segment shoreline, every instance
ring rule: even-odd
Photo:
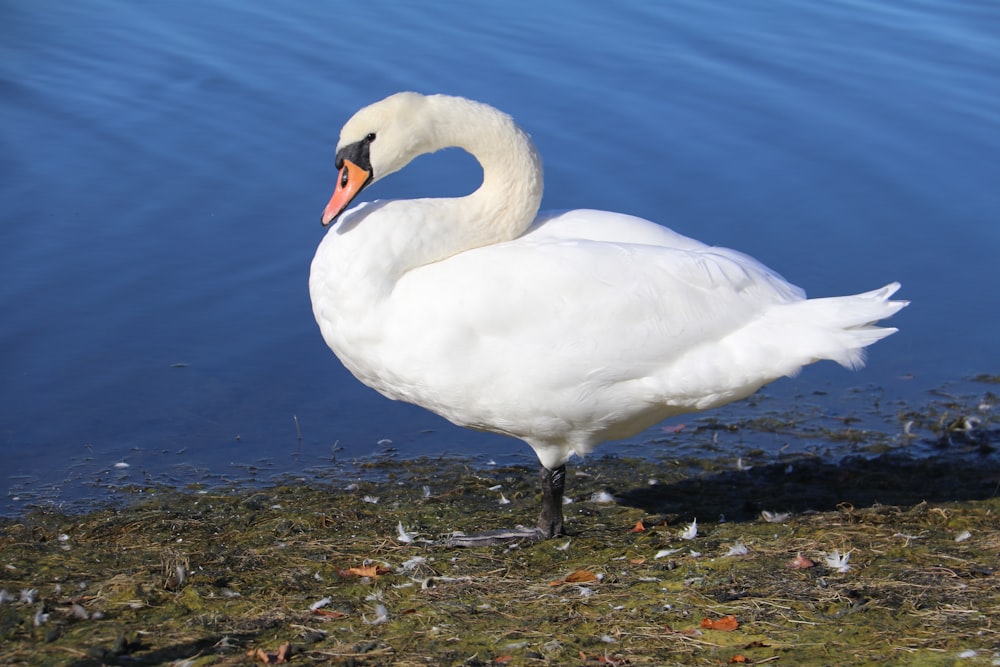
[[[454,532],[532,523],[538,508],[534,468],[500,465],[485,471],[430,458],[407,465],[378,463],[380,480],[211,491],[161,489],[128,506],[73,515],[44,509],[0,522],[0,598],[0,661],[12,665],[182,664],[187,665],[268,664],[285,650],[298,664],[371,665],[719,664],[728,662],[810,664],[951,664],[962,654],[995,661],[1000,632],[1000,582],[995,563],[1000,544],[1000,462],[991,454],[960,455],[913,459],[893,452],[831,463],[809,456],[746,469],[699,469],[699,460],[660,462],[614,457],[584,461],[567,475],[567,536],[539,543],[472,549],[444,547],[440,538]],[[706,630],[701,623],[733,615],[735,630]],[[697,536],[682,538],[697,517]],[[803,557],[808,567],[790,566]]]
[[[984,374],[930,391],[922,404],[883,396],[878,388],[849,388],[834,401],[823,391],[775,399],[764,391],[726,409],[691,415],[643,433],[642,439],[608,443],[583,459],[574,456],[569,466],[582,465],[608,457],[625,457],[652,461],[690,460],[697,470],[737,468],[743,465],[767,465],[801,457],[817,457],[831,463],[855,456],[871,457],[890,452],[918,458],[967,449],[992,448],[997,440],[993,411],[998,398],[989,390],[1000,383],[1000,377]],[[488,469],[495,464],[536,466],[530,447],[507,438],[494,457],[463,447],[434,452],[434,433],[421,433],[422,443],[413,452],[412,443],[378,440],[377,450],[366,456],[350,456],[314,443],[275,447],[275,455],[246,463],[209,464],[190,457],[190,446],[176,450],[132,448],[130,456],[103,462],[92,452],[62,462],[68,470],[61,480],[24,474],[9,477],[6,498],[0,500],[0,517],[14,518],[38,509],[85,513],[109,503],[125,506],[150,489],[167,488],[223,489],[250,486],[261,489],[293,480],[306,483],[377,480],[379,470],[417,465],[424,459]]]
[[[401,459],[392,452],[332,469],[271,479],[230,480],[214,477],[181,485],[161,484],[144,473],[138,481],[105,486],[106,502],[81,508],[42,503],[0,522],[0,662],[11,665],[239,665],[276,663],[331,665],[504,665],[817,664],[983,665],[1000,663],[1000,454],[993,393],[968,399],[942,394],[922,409],[879,407],[885,429],[871,428],[858,416],[768,411],[730,422],[709,417],[661,431],[668,453],[657,458],[610,454],[571,462],[567,473],[566,536],[538,543],[466,549],[443,544],[449,534],[533,523],[539,506],[536,465],[487,465],[476,459],[448,456]],[[771,451],[748,447],[768,435],[787,445]]]

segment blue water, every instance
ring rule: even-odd
[[[486,101],[512,114],[532,135],[546,160],[545,208],[602,208],[644,216],[711,243],[734,247],[756,256],[815,296],[857,292],[899,280],[913,305],[892,320],[902,332],[876,345],[860,375],[823,363],[773,387],[779,397],[822,389],[832,402],[859,385],[915,402],[929,389],[999,370],[1000,324],[995,295],[1000,233],[1000,4],[946,0],[901,3],[889,0],[625,3],[509,2],[430,6],[390,2],[273,4],[261,0],[132,3],[94,2],[5,3],[0,51],[0,478],[5,484],[1,511],[98,494],[105,485],[252,476],[332,467],[375,452],[466,454],[477,459],[532,456],[520,443],[460,430],[414,407],[387,401],[354,381],[326,348],[313,321],[306,286],[309,262],[322,233],[318,218],[334,184],[333,150],[340,126],[357,108],[398,90],[453,93]],[[476,165],[460,152],[427,157],[370,190],[370,198],[463,194],[476,186]]]

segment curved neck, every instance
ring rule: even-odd
[[[424,98],[424,107],[413,118],[410,129],[413,142],[399,158],[397,170],[419,155],[453,147],[462,148],[475,157],[483,170],[483,182],[472,194],[456,198],[431,198],[387,202],[386,207],[403,207],[391,224],[396,242],[390,261],[395,275],[386,277],[391,281],[413,268],[436,262],[465,251],[517,238],[530,226],[537,214],[542,195],[543,183],[541,160],[528,135],[507,115],[487,105],[460,98],[436,95]]]
[[[483,169],[483,183],[472,193],[463,197],[384,201],[360,207],[340,220],[332,231],[339,241],[321,246],[322,260],[352,274],[354,278],[343,282],[354,290],[364,290],[367,298],[376,300],[391,292],[399,279],[413,269],[434,263],[469,250],[518,238],[536,218],[542,195],[543,181],[541,161],[528,135],[507,115],[489,106],[464,99],[437,95],[422,99],[424,104],[406,117],[406,146],[384,165],[383,176],[402,168],[417,156],[450,147],[461,147],[477,159]]]
[[[450,200],[439,200],[439,204],[455,216],[451,221],[463,228],[468,249],[517,238],[530,226],[538,212],[543,192],[543,173],[541,159],[528,135],[507,115],[487,105],[465,99],[438,95],[427,98],[431,122],[428,152],[450,147],[460,147],[475,157],[483,169],[483,182],[475,192],[467,196]]]

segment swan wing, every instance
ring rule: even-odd
[[[728,368],[722,358],[678,375],[695,358],[712,358],[714,348],[775,304],[801,299],[801,292],[748,256],[694,242],[675,244],[683,247],[576,237],[552,230],[477,249],[410,271],[399,280],[385,305],[364,369],[380,369],[364,380],[386,395],[422,405],[460,424],[508,433],[532,441],[545,440],[545,434],[589,432],[596,438],[624,437],[675,412],[684,412],[707,398],[706,387],[719,394],[744,390],[746,383],[739,368]]]

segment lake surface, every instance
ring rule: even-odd
[[[528,447],[514,441],[461,430],[415,407],[390,402],[354,381],[324,345],[312,316],[307,290],[308,263],[323,233],[318,219],[334,185],[333,151],[341,124],[358,108],[398,90],[451,93],[486,101],[512,114],[533,135],[547,166],[544,208],[601,208],[647,217],[705,241],[749,252],[815,296],[855,293],[898,279],[912,305],[891,321],[901,332],[871,348],[868,368],[854,375],[827,361],[767,390],[780,400],[822,390],[829,410],[870,391],[918,403],[929,389],[1000,370],[1000,322],[996,294],[1000,244],[1000,4],[952,0],[901,3],[888,0],[614,3],[469,2],[458,5],[382,2],[281,5],[255,0],[162,3],[86,2],[5,3],[0,54],[0,477],[4,482],[0,513],[43,500],[68,501],[101,493],[105,485],[251,477],[335,468],[374,453],[467,455],[474,460],[534,460]],[[479,171],[470,157],[454,151],[423,158],[365,193],[372,199],[463,194],[476,187]]]

